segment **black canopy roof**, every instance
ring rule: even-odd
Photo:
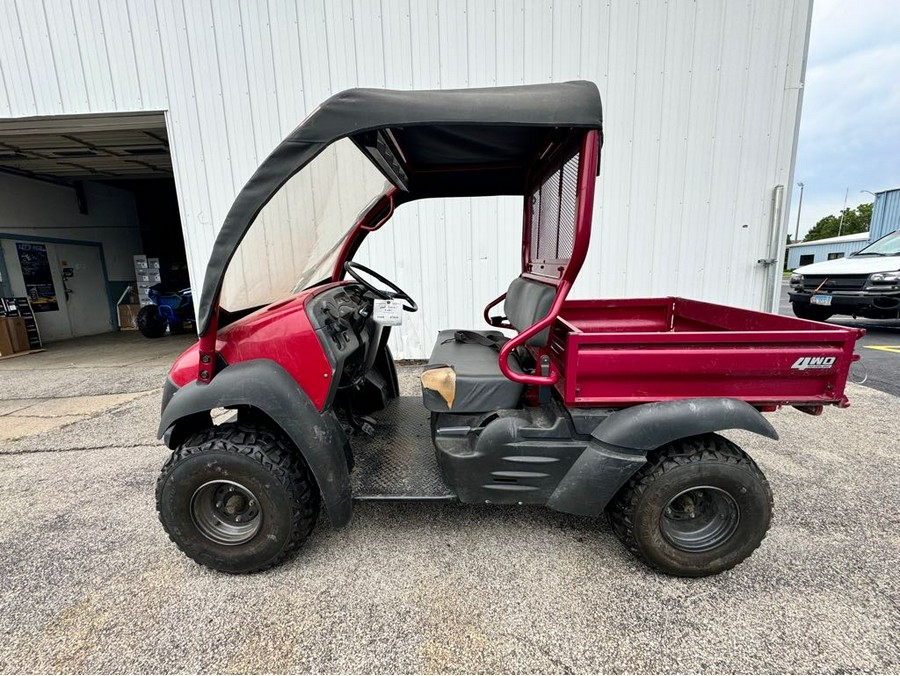
[[[402,154],[403,184],[398,186],[408,192],[407,199],[456,196],[525,195],[525,169],[548,142],[555,129],[602,128],[601,100],[594,82],[576,81],[566,83],[455,90],[405,91],[373,89],[349,89],[328,99],[278,145],[238,194],[221,228],[210,257],[198,309],[198,325],[201,335],[206,332],[226,268],[256,215],[281,186],[332,143],[347,136],[362,147],[375,144],[374,133],[390,129],[391,140]]]

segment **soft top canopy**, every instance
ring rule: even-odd
[[[553,138],[552,134],[575,128],[600,129],[602,125],[601,102],[596,84],[582,80],[565,83],[457,90],[404,91],[373,89],[348,89],[328,99],[282,141],[255,172],[234,201],[215,242],[208,266],[198,309],[199,334],[205,334],[220,291],[224,273],[239,244],[258,213],[279,188],[333,142],[348,136],[369,155],[388,179],[407,194],[406,200],[434,197],[498,195],[525,195],[527,168]]]

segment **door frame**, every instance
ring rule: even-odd
[[[109,278],[105,260],[105,254],[102,243],[99,242],[40,236],[28,235],[0,232],[0,239],[14,240],[29,242],[83,246],[91,246],[98,249],[105,289],[111,330],[115,331],[119,329],[117,321],[117,308],[109,293]],[[6,272],[4,268],[4,279],[7,279]],[[0,264],[4,263],[0,255]]]

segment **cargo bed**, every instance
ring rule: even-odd
[[[566,301],[551,334],[550,357],[560,374],[556,387],[569,407],[619,406],[692,397],[733,397],[762,408],[792,404],[816,413],[825,404],[849,405],[843,393],[851,363],[857,359],[853,353],[855,342],[865,331],[676,297],[642,299]]]

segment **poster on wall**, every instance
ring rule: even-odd
[[[41,312],[58,311],[59,308],[46,246],[42,244],[17,242],[16,246],[27,295],[30,301],[34,312]]]

